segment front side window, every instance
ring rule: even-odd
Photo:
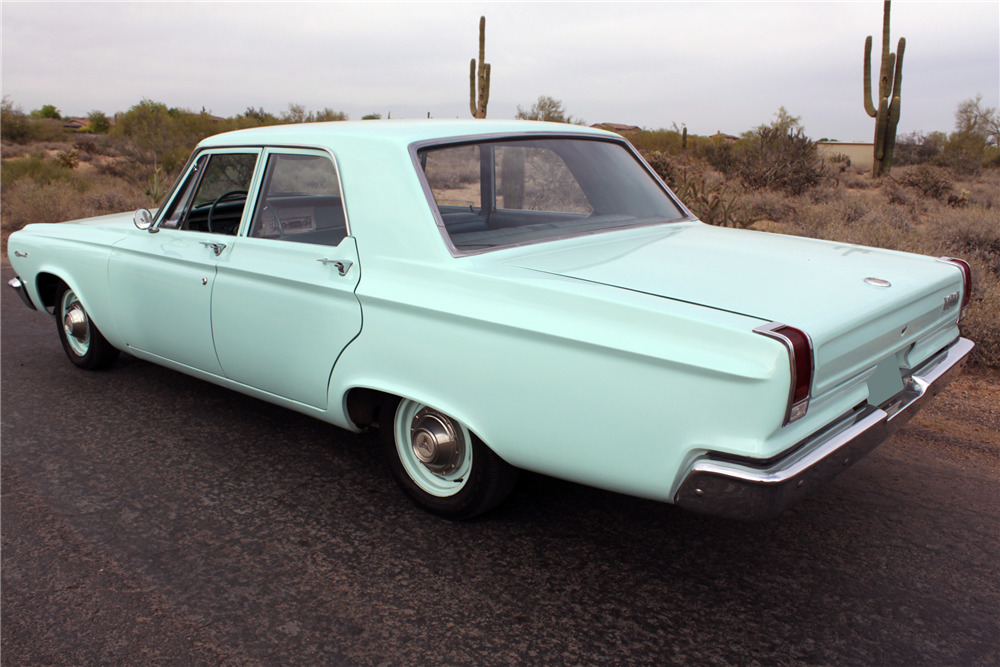
[[[474,143],[425,148],[417,154],[446,233],[456,251],[469,252],[633,226],[667,222],[685,218],[685,213],[623,145],[610,141],[563,138],[548,138]]]
[[[348,234],[336,168],[329,156],[317,154],[290,154],[274,153],[269,156],[260,198],[251,225],[250,236],[261,238],[326,245],[338,245]]]
[[[205,154],[198,158],[163,218],[159,227],[235,235],[239,228],[259,153],[231,153]]]

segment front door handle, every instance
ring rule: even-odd
[[[219,256],[226,247],[226,244],[215,242],[201,241],[200,243],[205,246],[213,250],[215,256]]]
[[[353,262],[346,260],[337,260],[325,258],[316,260],[324,264],[332,264],[338,271],[341,276],[345,276],[353,265]]]

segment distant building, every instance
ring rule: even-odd
[[[872,168],[874,160],[873,153],[874,147],[873,143],[853,142],[820,141],[816,143],[818,153],[826,160],[841,155],[847,156],[850,160],[851,166],[866,169]]]

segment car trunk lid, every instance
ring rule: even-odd
[[[686,302],[798,327],[812,337],[816,362],[814,396],[898,353],[897,365],[904,367],[922,360],[905,358],[912,346],[955,326],[958,310],[948,297],[961,289],[961,273],[954,266],[929,258],[895,252],[782,235],[717,228],[698,223],[682,223],[649,230],[635,230],[630,234],[609,234],[522,255],[507,262],[514,266]]]

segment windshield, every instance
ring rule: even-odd
[[[444,231],[457,251],[464,252],[528,243],[631,226],[661,223],[685,218],[685,213],[624,145],[614,142],[573,138],[548,138],[474,143],[427,148],[418,151],[418,157],[439,212]]]

